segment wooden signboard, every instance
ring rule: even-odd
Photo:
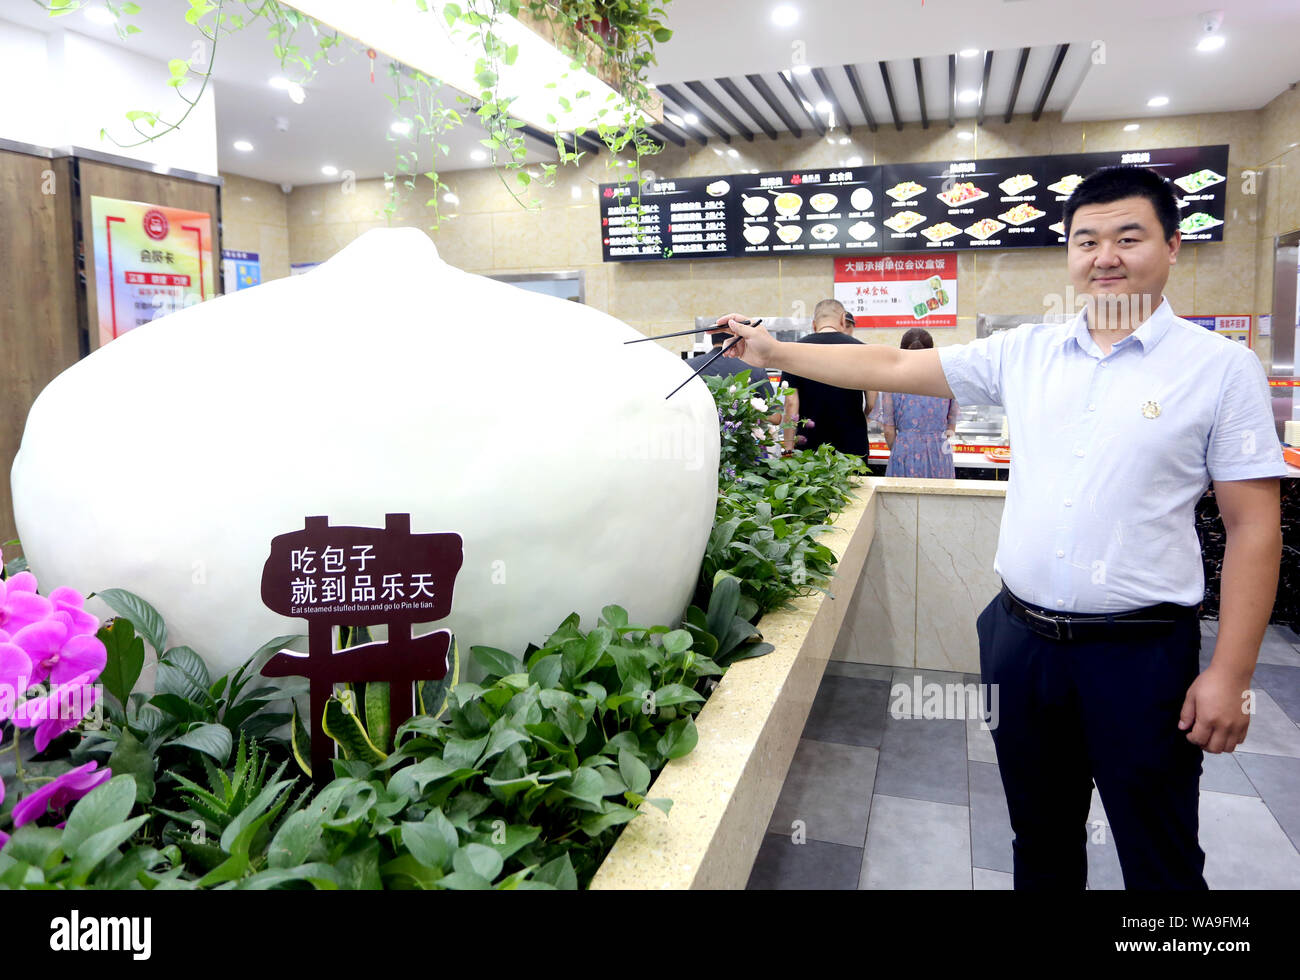
[[[411,534],[409,514],[387,514],[385,527],[331,526],[326,516],[306,517],[304,529],[275,536],[261,579],[262,601],[276,613],[308,620],[308,653],[283,650],[270,659],[261,672],[266,677],[303,676],[309,679],[311,758],[313,777],[320,782],[330,779],[331,742],[322,729],[324,712],[335,683],[389,682],[391,731],[415,714],[414,682],[444,679],[452,636],[447,629],[412,638],[410,624],[436,621],[450,615],[454,583],[463,562],[462,538],[456,533]],[[334,650],[333,627],[387,624],[389,638],[340,651]]]

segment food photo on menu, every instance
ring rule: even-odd
[[[1048,185],[1048,189],[1054,192],[1061,197],[1069,197],[1083,180],[1083,176],[1076,173],[1072,173],[1061,178],[1055,182]]]
[[[961,229],[946,221],[922,229],[920,233],[932,243],[940,243],[961,233]]]
[[[834,194],[826,192],[820,192],[813,195],[809,198],[809,203],[813,209],[820,213],[826,213],[834,210],[838,202],[838,197]]]
[[[937,197],[951,208],[981,200],[989,196],[988,193],[979,188],[971,181],[957,183],[949,189],[937,193]]]
[[[998,185],[1005,195],[1009,197],[1018,196],[1038,185],[1037,181],[1031,174],[1018,174],[1003,181]]]
[[[1173,183],[1186,193],[1191,194],[1197,193],[1205,188],[1224,181],[1225,177],[1209,169],[1203,169],[1194,173],[1183,176],[1174,180]]]
[[[1018,226],[1026,224],[1046,215],[1045,211],[1037,208],[1029,202],[1019,204],[998,216],[1003,221],[1009,224]]]
[[[983,241],[987,240],[1007,226],[1003,223],[991,218],[984,218],[965,229],[965,233],[978,240]]]
[[[899,203],[905,203],[925,192],[925,187],[913,181],[903,181],[886,190],[887,194]]]
[[[915,211],[907,210],[895,214],[883,222],[887,227],[900,234],[904,233],[926,220],[925,216]]]

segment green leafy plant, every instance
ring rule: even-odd
[[[655,103],[645,73],[655,63],[654,48],[673,36],[665,24],[666,0],[471,0],[432,5],[426,0],[412,0],[413,7],[444,22],[438,26],[467,40],[477,55],[474,71],[476,90],[458,98],[460,109],[443,104],[441,79],[389,62],[396,93],[389,98],[404,133],[393,138],[398,147],[394,171],[384,177],[393,197],[383,211],[391,220],[406,192],[415,190],[417,175],[428,179],[433,192],[424,205],[432,210],[434,229],[441,223],[440,200],[448,187],[439,177],[437,160],[449,154],[445,135],[473,115],[487,132],[482,141],[504,186],[521,205],[534,208],[541,203],[531,195],[533,183],[553,185],[557,166],[579,162],[584,155],[575,140],[589,132],[606,144],[619,180],[633,178],[642,186],[641,159],[663,149],[647,132],[643,114]],[[125,114],[137,141],[122,143],[103,128],[100,136],[126,148],[157,140],[183,125],[204,97],[219,48],[229,36],[261,22],[290,85],[306,85],[322,64],[347,51],[364,56],[368,49],[278,0],[187,0],[182,17],[202,38],[198,55],[169,60],[166,84],[183,104],[179,116],[171,120],[161,109],[132,109]],[[523,135],[524,121],[513,116],[512,98],[502,94],[501,79],[520,52],[503,37],[502,23],[523,17],[570,59],[568,72],[591,70],[614,88],[608,105],[596,110],[595,122],[554,136],[559,162],[528,165]],[[129,19],[141,12],[139,3],[110,1],[105,5],[121,38],[141,32]],[[34,0],[55,18],[90,6],[90,0]],[[631,195],[634,222],[645,213],[638,193]],[[571,110],[570,99],[556,92],[555,112]],[[548,118],[558,129],[557,114]],[[644,233],[633,223],[636,238]]]
[[[189,808],[182,812],[156,806],[153,813],[176,821],[163,830],[163,839],[177,846],[204,873],[197,883],[200,888],[237,880],[263,869],[267,863],[262,856],[274,830],[298,811],[310,792],[309,785],[293,799],[296,778],[280,779],[288,763],[286,759],[271,773],[271,757],[241,733],[234,770],[229,774],[204,758],[208,784],[206,788],[178,773],[175,778],[181,789],[176,795]]]
[[[760,467],[762,461],[778,453],[780,448],[779,429],[766,419],[781,408],[779,400],[764,398],[759,389],[768,382],[764,376],[751,382],[749,369],[730,377],[710,376],[704,377],[718,408],[720,445],[719,478],[724,487]]]

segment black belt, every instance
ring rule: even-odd
[[[1120,613],[1104,614],[1056,613],[1024,603],[1012,594],[1004,583],[1000,597],[1004,608],[1038,634],[1057,640],[1087,640],[1113,638],[1126,632],[1162,628],[1199,617],[1199,607],[1191,607],[1168,602]]]

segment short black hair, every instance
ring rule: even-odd
[[[1165,240],[1171,240],[1179,229],[1179,211],[1178,200],[1170,181],[1149,168],[1131,165],[1101,168],[1090,175],[1080,183],[1064,204],[1063,223],[1067,240],[1070,235],[1074,214],[1081,207],[1088,205],[1105,204],[1133,197],[1145,198],[1150,202],[1161,225]]]
[[[932,349],[934,345],[933,339],[929,332],[921,328],[915,327],[907,330],[903,335],[900,341],[900,349],[910,350],[925,349]]]

